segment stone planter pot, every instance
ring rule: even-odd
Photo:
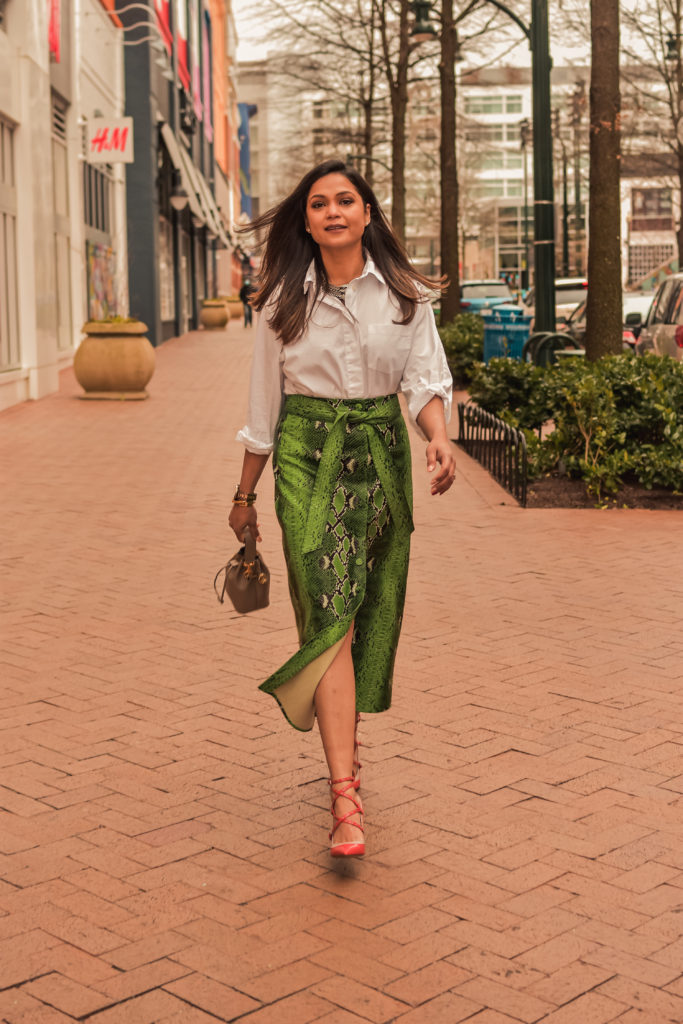
[[[220,300],[208,300],[203,302],[200,312],[200,322],[203,327],[207,329],[224,329],[228,323],[229,315],[225,302]]]
[[[134,320],[129,322],[87,322],[83,328],[85,336],[76,352],[73,365],[75,376],[85,393],[79,397],[90,399],[114,399],[141,400],[149,397],[146,387],[155,370],[155,356],[154,349],[145,335],[148,329],[141,321]]]
[[[229,313],[231,319],[241,320],[243,316],[243,303],[238,299],[229,299],[227,302],[227,306]]]

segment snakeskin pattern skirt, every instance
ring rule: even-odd
[[[412,528],[412,493],[410,451],[407,431],[396,395],[364,400],[332,400],[293,395],[286,397],[273,451],[276,513],[282,529],[290,592],[300,641],[299,651],[259,687],[276,698],[289,723],[299,730],[311,730],[315,721],[314,692],[353,624],[352,653],[355,675],[357,711],[368,713],[385,711],[390,705],[394,662],[402,621]]]

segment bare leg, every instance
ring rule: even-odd
[[[341,647],[332,663],[320,681],[315,694],[315,707],[321,737],[331,779],[351,778],[353,771],[354,739],[356,721],[355,680],[353,663],[351,654],[352,624]],[[357,815],[336,830],[333,841],[337,843],[362,841],[362,832],[351,823],[361,821]],[[336,803],[336,813],[341,816],[354,809],[354,803],[345,797],[340,797]]]

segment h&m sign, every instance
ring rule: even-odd
[[[91,163],[132,163],[134,159],[133,134],[133,117],[120,118],[96,117],[88,123],[88,141],[87,160]]]

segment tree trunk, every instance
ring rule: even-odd
[[[372,100],[365,102],[363,109],[363,114],[364,118],[363,127],[363,150],[365,161],[364,176],[368,184],[372,187],[374,182],[373,155],[373,146],[374,142],[373,133],[373,119]]]
[[[440,172],[441,178],[441,235],[440,239],[441,255],[441,273],[448,278],[447,290],[441,294],[440,324],[444,325],[451,322],[460,312],[459,235],[459,222],[458,181],[456,151],[456,89],[455,66],[456,32],[453,17],[453,0],[442,0],[442,20],[440,64],[441,110]]]
[[[619,0],[591,0],[591,19],[592,56],[590,93],[590,169],[588,287],[586,319],[586,357],[594,361],[605,355],[621,353],[623,323],[620,234],[620,99],[619,76]]]
[[[408,27],[409,0],[401,0],[399,27],[399,50],[394,80],[391,84],[392,136],[392,226],[398,237],[404,242],[406,225],[405,164],[406,118],[408,94],[409,26]]]
[[[370,5],[370,22],[368,60],[368,86],[367,95],[363,107],[363,140],[365,159],[365,170],[364,175],[371,188],[374,183],[374,162],[373,157],[374,135],[374,125],[373,120],[375,93],[375,6],[373,1]]]
[[[676,0],[673,11],[674,19],[674,37],[676,41],[677,58],[675,68],[675,78],[674,99],[676,106],[673,118],[674,128],[676,135],[677,161],[680,196],[683,200],[683,66],[681,56],[682,0]],[[677,234],[677,240],[679,271],[683,268],[683,207],[682,205]]]
[[[683,267],[683,208],[682,206],[677,234],[678,262],[679,272]],[[678,141],[677,152],[677,161],[679,184],[680,195],[683,200],[683,145]],[[683,96],[680,102],[683,103]]]

